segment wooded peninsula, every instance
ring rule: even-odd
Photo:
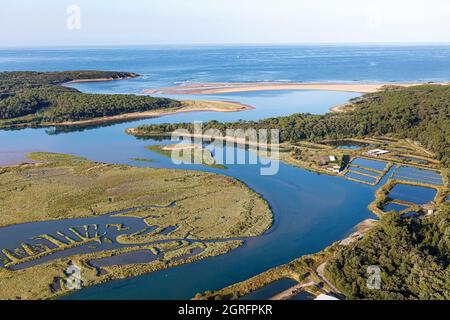
[[[342,241],[314,255],[302,257],[288,264],[274,268],[247,280],[214,292],[210,291],[197,295],[196,299],[233,299],[240,298],[266,285],[285,278],[292,278],[313,293],[338,292],[348,299],[449,299],[449,262],[450,258],[449,233],[449,205],[447,191],[437,212],[419,219],[404,218],[396,212],[385,212],[363,237],[359,234],[359,241]],[[367,139],[378,137],[391,141],[407,139],[419,148],[431,150],[440,164],[444,178],[444,188],[447,184],[450,161],[450,86],[422,85],[407,88],[393,87],[355,99],[345,108],[345,112],[320,115],[300,114],[257,121],[242,121],[234,123],[223,123],[211,121],[203,125],[203,130],[218,129],[223,135],[227,129],[271,128],[280,130],[280,143],[295,146],[322,143],[326,140]],[[193,130],[192,124],[164,124],[140,126],[133,131],[138,135],[168,133],[179,128]],[[382,276],[383,286],[378,290],[367,289],[367,266],[378,265],[384,272]]]
[[[181,102],[170,99],[145,96],[114,94],[92,94],[82,93],[76,89],[63,86],[64,83],[73,82],[106,81],[118,80],[137,77],[137,74],[128,72],[90,71],[39,72],[0,72],[0,128],[25,127],[84,120],[96,118],[113,116],[121,114],[177,108],[181,106]]]
[[[317,142],[326,139],[363,138],[373,136],[390,135],[398,139],[407,138],[420,142],[424,148],[431,150],[436,153],[436,158],[446,166],[450,165],[450,86],[432,85],[423,85],[406,88],[400,87],[389,87],[380,92],[367,94],[360,98],[353,99],[346,112],[336,113],[329,113],[324,115],[302,114],[267,119],[259,121],[243,121],[232,123],[221,123],[217,121],[213,121],[203,124],[203,130],[217,129],[224,133],[226,129],[280,129],[280,143],[288,142],[293,144],[303,141]],[[189,123],[171,124],[144,125],[136,128],[136,132],[142,134],[169,133],[179,128],[193,129],[193,124]]]

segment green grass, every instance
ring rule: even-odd
[[[145,237],[147,241],[181,239],[189,239],[195,241],[191,245],[182,247],[172,246],[168,243],[151,245],[164,254],[163,258],[148,264],[108,267],[108,275],[98,276],[96,270],[89,266],[89,261],[148,246],[143,243],[137,247],[142,239],[135,235],[122,237],[123,242],[132,245],[118,250],[74,256],[51,261],[19,271],[11,271],[0,267],[0,299],[45,299],[68,292],[51,292],[50,286],[56,277],[64,278],[68,263],[72,261],[83,267],[83,280],[87,286],[111,280],[134,276],[225,253],[241,245],[242,241],[228,239],[262,235],[272,224],[272,216],[268,203],[242,183],[232,178],[215,174],[196,171],[142,168],[93,162],[81,157],[50,153],[32,153],[29,158],[40,162],[11,167],[0,167],[0,227],[21,223],[93,216],[135,207],[148,207],[125,215],[143,218],[148,225],[156,225],[163,229],[169,226],[179,226],[170,235],[150,234]],[[206,249],[196,256],[178,260],[172,258],[188,253],[200,245]],[[224,241],[200,244],[199,241],[213,239]],[[172,203],[177,205],[166,206]]]
[[[226,166],[216,163],[209,150],[205,149],[188,149],[184,150],[179,153],[179,158],[176,154],[169,150],[164,149],[165,146],[156,145],[152,146],[146,146],[145,148],[149,150],[157,153],[169,158],[173,158],[177,160],[182,160],[187,156],[190,160],[189,162],[193,164],[194,162],[194,157],[202,155],[202,161],[201,165],[202,165],[218,169],[224,169],[224,170],[228,169]],[[205,158],[208,158],[208,161],[205,161]]]

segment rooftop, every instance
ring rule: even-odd
[[[339,299],[333,296],[325,294],[321,294],[314,299],[315,300],[339,300]]]

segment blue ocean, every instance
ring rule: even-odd
[[[238,46],[156,47],[103,47],[11,49],[0,49],[0,71],[26,70],[45,71],[54,71],[84,69],[128,71],[142,74],[143,78],[131,82],[127,85],[117,84],[119,88],[108,86],[111,90],[138,92],[149,87],[165,86],[185,82],[246,82],[269,81],[318,82],[432,82],[450,81],[450,45],[427,46],[423,45],[408,46],[404,45],[372,45],[360,46],[316,45],[314,46]]]

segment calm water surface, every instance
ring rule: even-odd
[[[71,299],[189,299],[198,292],[217,289],[245,279],[270,268],[290,261],[300,256],[318,251],[347,235],[358,222],[373,216],[366,207],[373,200],[376,188],[339,178],[321,175],[281,163],[279,173],[273,176],[261,176],[259,165],[228,165],[228,171],[192,165],[175,166],[167,158],[144,149],[146,145],[166,143],[171,141],[140,140],[124,134],[124,129],[146,123],[179,122],[202,120],[236,121],[240,119],[253,120],[299,112],[323,114],[332,106],[343,103],[358,94],[312,91],[284,92],[243,93],[202,96],[202,99],[235,100],[255,106],[256,110],[227,114],[208,112],[182,114],[159,118],[65,132],[52,129],[28,129],[17,131],[0,131],[0,165],[24,159],[25,152],[45,151],[75,154],[97,161],[166,168],[176,168],[209,171],[228,175],[244,182],[268,201],[274,213],[274,225],[265,235],[247,241],[242,247],[227,254],[185,265],[124,280],[115,281],[84,289],[66,298]],[[146,89],[188,82],[245,82],[249,81],[344,82],[448,81],[450,72],[450,46],[383,47],[379,46],[300,46],[296,47],[207,47],[159,48],[155,47],[31,49],[27,50],[0,49],[0,71],[25,70],[45,71],[85,69],[130,71],[142,74],[141,78],[103,83],[76,84],[77,89],[87,92],[120,93],[140,93]],[[129,158],[152,158],[156,162],[149,163],[135,162]],[[198,98],[192,95],[183,98]]]
[[[228,165],[228,170],[223,170],[191,165],[175,166],[169,159],[145,149],[145,145],[168,143],[172,141],[141,140],[125,134],[123,129],[145,123],[161,122],[165,119],[160,118],[57,134],[50,129],[28,129],[17,131],[0,131],[1,150],[13,152],[48,151],[76,154],[97,161],[145,166],[202,170],[224,174],[237,178],[262,195],[270,204],[274,214],[275,222],[271,230],[263,236],[247,241],[245,245],[231,253],[190,264],[125,280],[116,281],[84,289],[67,298],[82,299],[187,299],[199,292],[216,289],[247,278],[277,265],[288,262],[302,255],[316,252],[344,236],[360,221],[373,216],[367,209],[367,205],[373,200],[375,188],[348,181],[344,179],[313,173],[281,163],[279,173],[273,176],[260,176],[260,165]],[[129,158],[152,158],[156,162],[142,163],[133,161]],[[206,113],[183,115],[192,119],[199,115],[204,117]],[[182,120],[178,116],[164,118],[171,121]],[[219,119],[222,114],[210,113],[211,118]]]

